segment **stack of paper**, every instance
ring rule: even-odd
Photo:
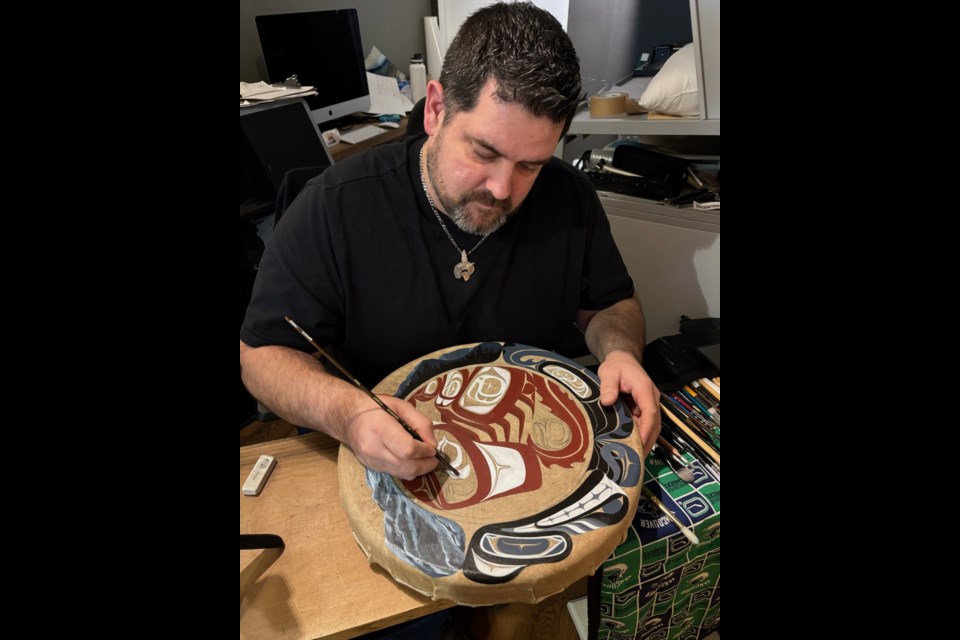
[[[266,102],[311,95],[316,95],[315,87],[310,86],[294,87],[270,85],[263,82],[249,83],[240,81],[240,106],[250,106]]]
[[[392,77],[386,77],[366,72],[371,103],[368,113],[379,114],[403,114],[412,110],[414,105],[407,97],[400,93],[396,79]]]

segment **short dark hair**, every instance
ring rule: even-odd
[[[528,3],[499,3],[477,10],[463,24],[449,47],[444,60],[440,81],[444,89],[444,107],[447,119],[462,111],[467,112],[476,107],[480,90],[491,76],[496,81],[496,96],[505,103],[520,105],[537,117],[546,116],[554,122],[563,122],[565,134],[582,98],[579,59],[571,41],[560,24],[551,14]]]

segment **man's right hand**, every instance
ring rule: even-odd
[[[252,394],[290,423],[325,432],[350,446],[362,463],[371,468],[405,479],[411,479],[434,470],[437,464],[432,421],[409,403],[385,394],[379,397],[420,435],[424,442],[415,440],[399,423],[350,382],[331,376],[311,355],[286,347],[277,346],[251,347],[240,341],[240,353],[243,381]]]
[[[410,480],[434,470],[438,462],[436,456],[436,441],[431,420],[407,402],[387,395],[379,395],[381,399],[421,436],[423,442],[417,440],[404,429],[396,420],[367,398],[367,402],[371,404],[354,415],[343,431],[347,443],[361,462],[369,468],[381,471],[402,479]]]

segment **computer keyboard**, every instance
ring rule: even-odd
[[[385,133],[385,129],[370,125],[366,125],[341,134],[340,136],[341,142],[347,142],[345,143],[355,144],[382,134]]]

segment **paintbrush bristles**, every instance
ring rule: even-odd
[[[695,475],[686,465],[682,458],[678,461],[676,457],[671,454],[664,446],[659,443],[653,447],[658,451],[663,452],[661,458],[670,468],[679,479],[688,484],[693,483],[695,479]]]

